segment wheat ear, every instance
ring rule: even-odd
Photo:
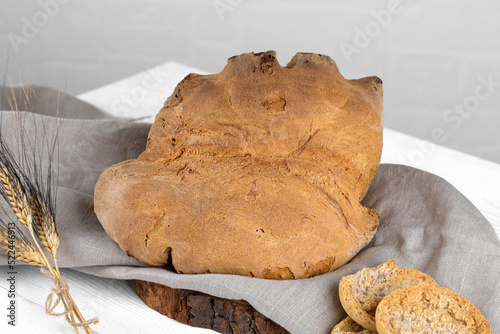
[[[46,266],[46,263],[43,257],[40,253],[32,243],[26,240],[10,235],[4,228],[0,228],[0,248],[5,250],[7,252],[14,250],[14,257],[17,259],[27,263],[31,265]]]
[[[36,228],[36,233],[39,239],[42,246],[53,256],[55,261],[55,254],[60,242],[60,240],[57,233],[55,221],[50,211],[40,196],[32,196],[31,199],[31,208]],[[56,269],[58,272],[59,270],[57,267]]]
[[[2,162],[0,162],[0,182],[2,183],[5,195],[5,198],[19,221],[21,223],[27,227],[31,231],[33,230],[32,223],[32,215],[30,207],[28,204],[28,201],[20,183],[19,179],[13,175],[7,166]]]

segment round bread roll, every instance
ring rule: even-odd
[[[353,275],[343,277],[339,284],[339,295],[342,306],[348,315],[357,323],[363,327],[377,333],[375,316],[375,312],[379,303],[391,292],[407,286],[427,284],[436,285],[438,284],[429,276],[417,270],[410,268],[401,269],[393,260],[389,260],[376,267],[363,269]]]
[[[309,53],[297,53],[286,67],[280,66],[273,51],[255,54],[250,53],[232,57],[222,72],[214,75],[190,74],[180,83],[158,114],[149,134],[146,150],[138,158],[114,165],[103,172],[95,187],[95,211],[106,232],[128,254],[147,264],[156,266],[171,265],[179,274],[212,273],[234,274],[275,279],[294,279],[310,277],[336,269],[350,260],[371,240],[379,225],[379,214],[359,204],[378,168],[382,149],[382,83],[377,76],[348,81],[340,74],[333,60],[327,56]]]
[[[435,285],[421,285],[406,287],[395,291],[386,296],[379,304],[376,311],[376,327],[379,334],[414,333],[466,333],[471,334],[478,333],[484,334],[493,333],[487,321],[478,309],[469,301],[451,290]]]

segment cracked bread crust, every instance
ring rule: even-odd
[[[374,334],[374,332],[364,328],[358,324],[351,318],[348,316],[335,326],[331,333],[332,334],[356,334],[354,333],[363,334]]]
[[[315,276],[338,268],[355,256],[372,238],[379,224],[378,213],[359,204],[378,168],[382,146],[382,87],[380,79],[374,77],[352,80],[343,79],[332,59],[323,55],[298,53],[286,67],[279,66],[274,51],[256,54],[250,53],[230,58],[222,73],[211,75],[189,74],[177,87],[158,114],[149,134],[146,150],[137,158],[114,165],[102,173],[95,187],[95,211],[106,232],[129,255],[149,265],[171,265],[180,273],[225,273],[276,279],[293,279]]]
[[[389,260],[373,268],[366,268],[353,275],[347,276],[342,278],[339,284],[339,289],[340,301],[346,312],[354,321],[363,327],[377,333],[375,317],[375,312],[379,303],[391,292],[406,286],[428,284],[433,285],[437,285],[435,281],[429,276],[417,270],[410,268],[401,269],[393,260]]]
[[[377,329],[379,334],[414,333],[466,333],[470,334],[479,333],[484,334],[493,333],[487,321],[481,313],[471,302],[449,289],[432,285],[406,287],[393,292],[384,298],[377,307],[376,315]]]

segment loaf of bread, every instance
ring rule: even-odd
[[[147,264],[158,266],[170,264],[180,273],[224,273],[275,279],[295,279],[309,277],[333,270],[346,263],[371,240],[379,224],[379,217],[376,211],[359,204],[378,168],[382,149],[382,83],[377,76],[348,81],[340,74],[334,61],[327,56],[309,53],[297,53],[285,68],[279,65],[274,52],[244,54],[230,58],[222,72],[214,75],[190,74],[180,83],[159,112],[149,134],[146,150],[138,158],[114,165],[102,173],[95,187],[95,211],[106,232],[128,254]]]
[[[451,290],[434,285],[422,285],[406,287],[395,291],[386,296],[379,304],[376,311],[376,320],[378,334],[415,333],[445,333],[492,334],[491,328],[481,312],[469,301]]]
[[[339,295],[341,303],[345,311],[353,320],[364,328],[377,332],[375,313],[378,305],[383,299],[387,295],[391,292],[407,286],[418,285],[437,285],[431,277],[417,270],[410,268],[401,269],[393,260],[389,260],[373,268],[365,268],[353,275],[346,276],[342,278],[339,284]]]

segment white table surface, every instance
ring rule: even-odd
[[[492,224],[496,232],[500,237],[500,165],[453,150],[388,129],[384,129],[384,146],[381,162],[405,164],[427,171],[442,177],[452,184],[474,204]],[[168,318],[150,309],[136,296],[131,282],[102,278],[80,273],[70,269],[63,269],[62,273],[78,306],[86,318],[98,316],[100,320],[99,324],[92,326],[94,333],[216,333],[212,331],[186,326]],[[175,62],[168,62],[154,68],[150,68],[130,77],[80,95],[81,99],[96,106],[109,113],[119,117],[135,118],[145,117],[141,120],[152,122],[154,117],[180,80],[191,72],[204,74],[205,72]],[[8,285],[5,278],[8,270],[5,266],[0,267],[0,308],[4,310],[0,319],[0,333],[74,333],[71,327],[61,318],[52,317],[44,314],[44,306],[45,300],[52,286],[52,282],[35,267],[18,265],[16,294],[17,300],[16,327],[7,325],[6,310],[8,303]]]

